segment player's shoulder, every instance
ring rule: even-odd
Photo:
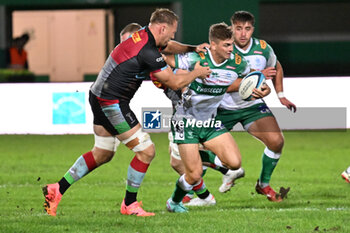
[[[228,59],[229,63],[236,65],[234,66],[245,65],[247,63],[246,59],[241,55],[237,52],[232,52],[230,58]]]
[[[253,44],[256,49],[257,47],[262,50],[270,50],[271,48],[271,47],[265,40],[256,38],[252,38],[253,40]]]
[[[203,61],[207,59],[207,53],[202,52],[196,53],[198,52],[186,52],[188,53],[178,54],[175,56],[180,57],[184,59],[195,61],[199,61],[203,60]]]

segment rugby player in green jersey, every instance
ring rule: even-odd
[[[251,101],[245,101],[240,98],[237,92],[231,92],[226,94],[218,109],[218,117],[223,123],[227,129],[231,130],[236,123],[241,123],[245,130],[253,136],[263,142],[266,146],[262,156],[262,168],[260,176],[255,187],[257,193],[267,196],[268,200],[276,202],[280,202],[287,193],[276,193],[269,184],[274,169],[281,155],[284,143],[284,138],[282,133],[275,118],[262,99],[258,99]],[[281,64],[278,62],[273,50],[264,40],[260,40],[252,37],[254,30],[254,17],[251,13],[244,11],[237,11],[231,18],[231,25],[234,36],[234,52],[236,52],[246,59],[249,64],[251,69],[262,71],[266,77],[272,78],[272,81],[279,99],[282,104],[292,111],[296,112],[296,106],[285,97],[283,93],[283,70]],[[231,184],[225,182],[225,176],[223,176],[223,183],[219,189],[220,192],[226,192],[231,188]]]
[[[181,102],[177,107],[172,119],[172,130],[174,138],[174,143],[178,144],[180,155],[185,168],[185,173],[177,180],[175,189],[171,198],[168,199],[166,207],[171,212],[188,212],[187,208],[183,206],[182,199],[190,190],[204,190],[205,188],[202,177],[202,163],[199,151],[199,143],[216,154],[224,166],[231,169],[239,169],[241,162],[241,156],[237,145],[231,135],[215,117],[217,108],[227,89],[232,83],[249,73],[250,70],[246,61],[237,54],[233,54],[233,45],[232,32],[228,26],[223,23],[211,25],[209,32],[210,49],[205,53],[190,53],[168,56],[166,60],[172,67],[188,70],[193,70],[195,64],[199,61],[202,66],[208,66],[212,71],[209,77],[203,80],[195,79],[183,93]]]

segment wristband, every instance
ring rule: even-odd
[[[282,91],[277,93],[278,98],[285,98],[285,96],[283,92]]]

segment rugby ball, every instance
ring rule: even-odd
[[[260,90],[261,90],[262,85],[265,83],[265,78],[264,74],[259,71],[255,71],[250,73],[242,79],[241,83],[240,83],[238,92],[240,96],[243,100],[248,101],[252,99],[253,97],[252,95],[254,87]]]

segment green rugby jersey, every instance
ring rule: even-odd
[[[263,40],[260,40],[256,38],[251,38],[249,47],[245,50],[241,49],[234,45],[234,51],[246,59],[251,69],[255,70],[260,71],[268,67],[275,67],[276,65],[277,59],[272,47]],[[230,110],[242,109],[263,102],[263,100],[259,99],[251,101],[246,101],[242,100],[238,93],[239,92],[232,92],[230,93],[226,93],[223,100],[220,105],[219,108]]]
[[[201,65],[210,67],[212,72],[208,78],[204,79],[197,78],[187,87],[182,96],[182,100],[176,109],[176,116],[190,118],[200,120],[205,120],[213,118],[216,116],[217,109],[227,89],[236,79],[244,76],[249,73],[250,69],[245,59],[243,59],[239,54],[231,54],[231,57],[220,64],[217,64],[212,57],[209,49],[206,53],[188,53],[175,55],[175,63],[176,68],[188,70],[190,71],[194,69],[195,64],[199,61]]]

